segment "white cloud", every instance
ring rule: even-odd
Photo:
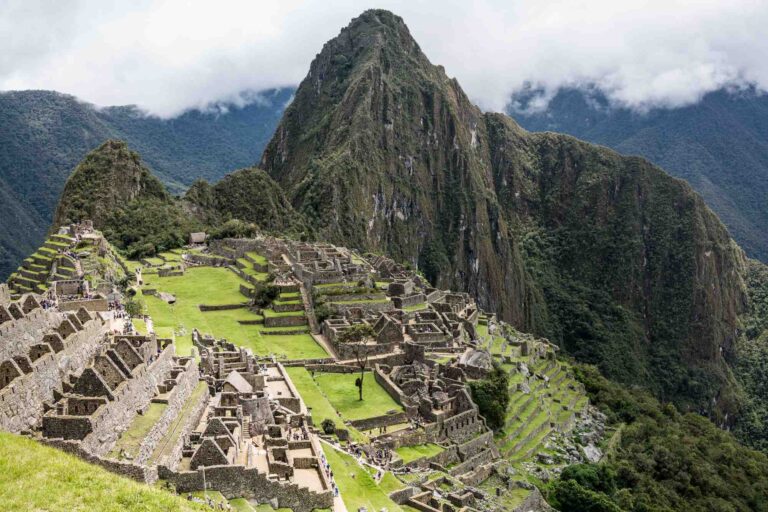
[[[595,84],[605,90],[613,101],[636,108],[681,105],[694,102],[709,90],[749,82],[768,90],[768,39],[764,35],[768,20],[768,3],[764,0],[679,1],[671,0],[514,0],[457,1],[382,0],[372,4],[351,0],[333,1],[311,0],[193,2],[178,0],[109,2],[104,0],[58,1],[6,0],[0,7],[0,89],[55,89],[101,105],[135,104],[157,115],[168,116],[218,100],[241,99],[240,92],[297,84],[307,72],[311,59],[350,19],[369,7],[387,8],[402,16],[427,55],[460,81],[470,96],[484,108],[501,111],[511,94],[529,82],[550,92],[562,85]]]

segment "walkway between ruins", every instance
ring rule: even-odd
[[[338,495],[334,497],[334,512],[347,512],[347,508],[343,501],[342,496],[340,488]],[[343,450],[334,446],[334,445],[319,437],[318,438],[322,443],[327,445],[334,449],[346,454]]]

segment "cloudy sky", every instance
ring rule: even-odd
[[[469,95],[486,110],[502,110],[513,92],[530,82],[550,92],[564,85],[594,83],[603,88],[614,102],[640,109],[656,106],[676,106],[695,102],[704,93],[725,86],[755,85],[768,90],[768,0],[677,1],[673,0],[569,0],[405,1],[289,0],[211,1],[153,0],[109,1],[1,0],[0,9],[0,90],[49,89],[70,93],[98,105],[136,104],[155,115],[169,116],[219,100],[234,100],[241,91],[295,85],[303,78],[313,57],[351,18],[370,7],[388,8],[403,17],[430,60],[444,65],[448,74],[457,77]]]

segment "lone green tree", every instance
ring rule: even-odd
[[[341,332],[338,337],[338,343],[350,346],[355,356],[357,364],[360,370],[360,376],[356,379],[355,384],[359,391],[359,400],[363,401],[363,385],[365,370],[367,366],[368,358],[368,343],[374,338],[375,334],[371,326],[367,324],[358,324]]]
[[[128,315],[132,317],[138,317],[144,314],[145,306],[143,302],[139,299],[131,298],[125,304],[125,310]]]
[[[473,400],[478,406],[480,414],[485,418],[488,425],[492,430],[497,431],[504,426],[506,410],[509,404],[508,381],[508,375],[498,364],[494,364],[493,369],[486,378],[479,380],[470,382],[469,385]]]

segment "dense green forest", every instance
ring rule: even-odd
[[[570,466],[563,471],[559,478],[546,486],[547,499],[562,512],[655,512],[678,511],[693,512],[768,511],[768,455],[740,445],[733,435],[719,428],[705,418],[694,413],[682,414],[671,404],[662,404],[646,392],[622,387],[604,378],[594,367],[579,366],[576,375],[584,384],[594,404],[607,416],[614,433],[605,445],[606,452],[602,463]]]

